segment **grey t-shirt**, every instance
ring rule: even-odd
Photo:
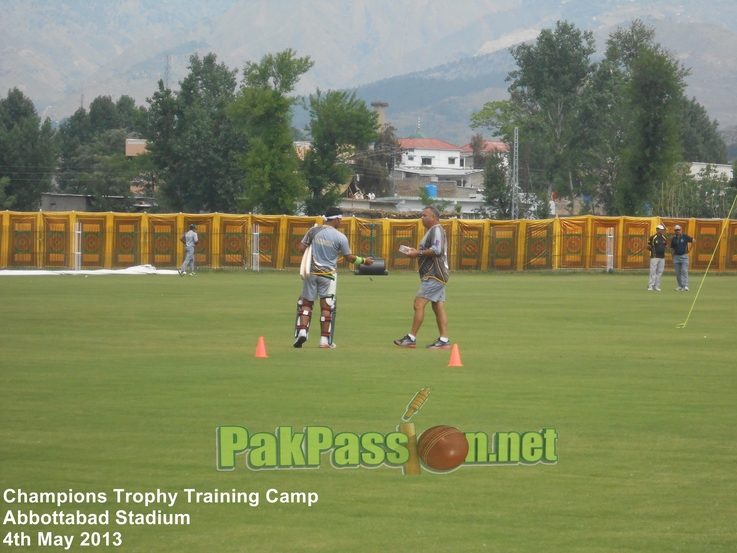
[[[185,246],[189,248],[194,248],[198,241],[198,234],[193,230],[189,230],[184,236],[185,242]]]
[[[449,278],[449,271],[447,259],[447,239],[444,231],[441,225],[437,224],[430,228],[426,233],[421,241],[420,250],[431,249],[436,253],[434,257],[423,256],[420,258],[419,271],[421,280],[434,279],[445,284]]]
[[[337,264],[339,255],[347,255],[351,254],[348,238],[339,231],[328,225],[324,225],[309,230],[301,242],[306,246],[312,245],[312,260],[310,273],[318,275],[323,274],[331,274],[335,272],[337,268]]]

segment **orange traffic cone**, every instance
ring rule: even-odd
[[[259,339],[255,355],[256,358],[267,358],[268,356],[266,352],[265,342],[263,337],[259,337]]]
[[[463,367],[461,360],[458,345],[454,344],[453,346],[449,364],[448,367]]]

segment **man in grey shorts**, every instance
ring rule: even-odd
[[[419,270],[421,285],[413,303],[414,313],[413,323],[410,333],[404,337],[393,342],[398,346],[410,348],[416,348],[416,335],[424,321],[424,311],[427,304],[431,301],[440,335],[435,342],[426,346],[429,349],[450,349],[451,345],[447,335],[447,317],[444,310],[445,294],[445,286],[448,282],[449,274],[447,259],[447,239],[444,231],[439,222],[439,212],[436,207],[429,206],[424,209],[422,216],[422,222],[427,231],[423,238],[419,249],[410,248],[406,253],[410,258],[419,258]]]
[[[303,254],[308,246],[312,245],[312,256],[309,275],[304,279],[302,294],[298,302],[298,313],[294,348],[301,348],[308,338],[308,333],[314,302],[320,297],[321,318],[320,316],[321,330],[320,348],[331,348],[336,346],[332,343],[332,329],[334,310],[338,259],[341,254],[349,263],[370,265],[374,262],[372,258],[362,258],[352,254],[346,236],[337,230],[340,225],[343,214],[341,208],[333,207],[326,211],[324,224],[319,227],[314,227],[307,232],[296,248]]]

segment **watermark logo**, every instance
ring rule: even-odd
[[[557,446],[558,433],[555,428],[543,428],[538,431],[502,431],[490,435],[483,431],[462,431],[450,425],[438,425],[427,428],[417,437],[415,424],[409,421],[424,405],[430,393],[430,387],[426,386],[411,400],[395,432],[336,432],[328,426],[308,426],[299,431],[290,426],[278,426],[274,432],[251,432],[244,426],[219,426],[216,430],[217,469],[224,471],[235,469],[241,456],[245,466],[252,470],[287,469],[318,469],[327,456],[335,469],[388,467],[402,469],[403,474],[420,475],[423,468],[429,472],[446,473],[462,467],[481,466],[554,464],[558,461]]]

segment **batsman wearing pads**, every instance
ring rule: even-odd
[[[320,323],[321,329],[320,348],[333,348],[334,322],[337,303],[336,287],[337,283],[337,265],[340,254],[350,263],[370,265],[374,262],[372,258],[362,258],[352,254],[347,237],[338,230],[343,214],[341,208],[333,207],[326,211],[324,224],[319,227],[314,227],[307,232],[296,248],[302,253],[311,245],[311,258],[309,275],[305,275],[301,297],[298,301],[294,348],[300,348],[307,341],[314,303],[319,297],[320,303]]]

